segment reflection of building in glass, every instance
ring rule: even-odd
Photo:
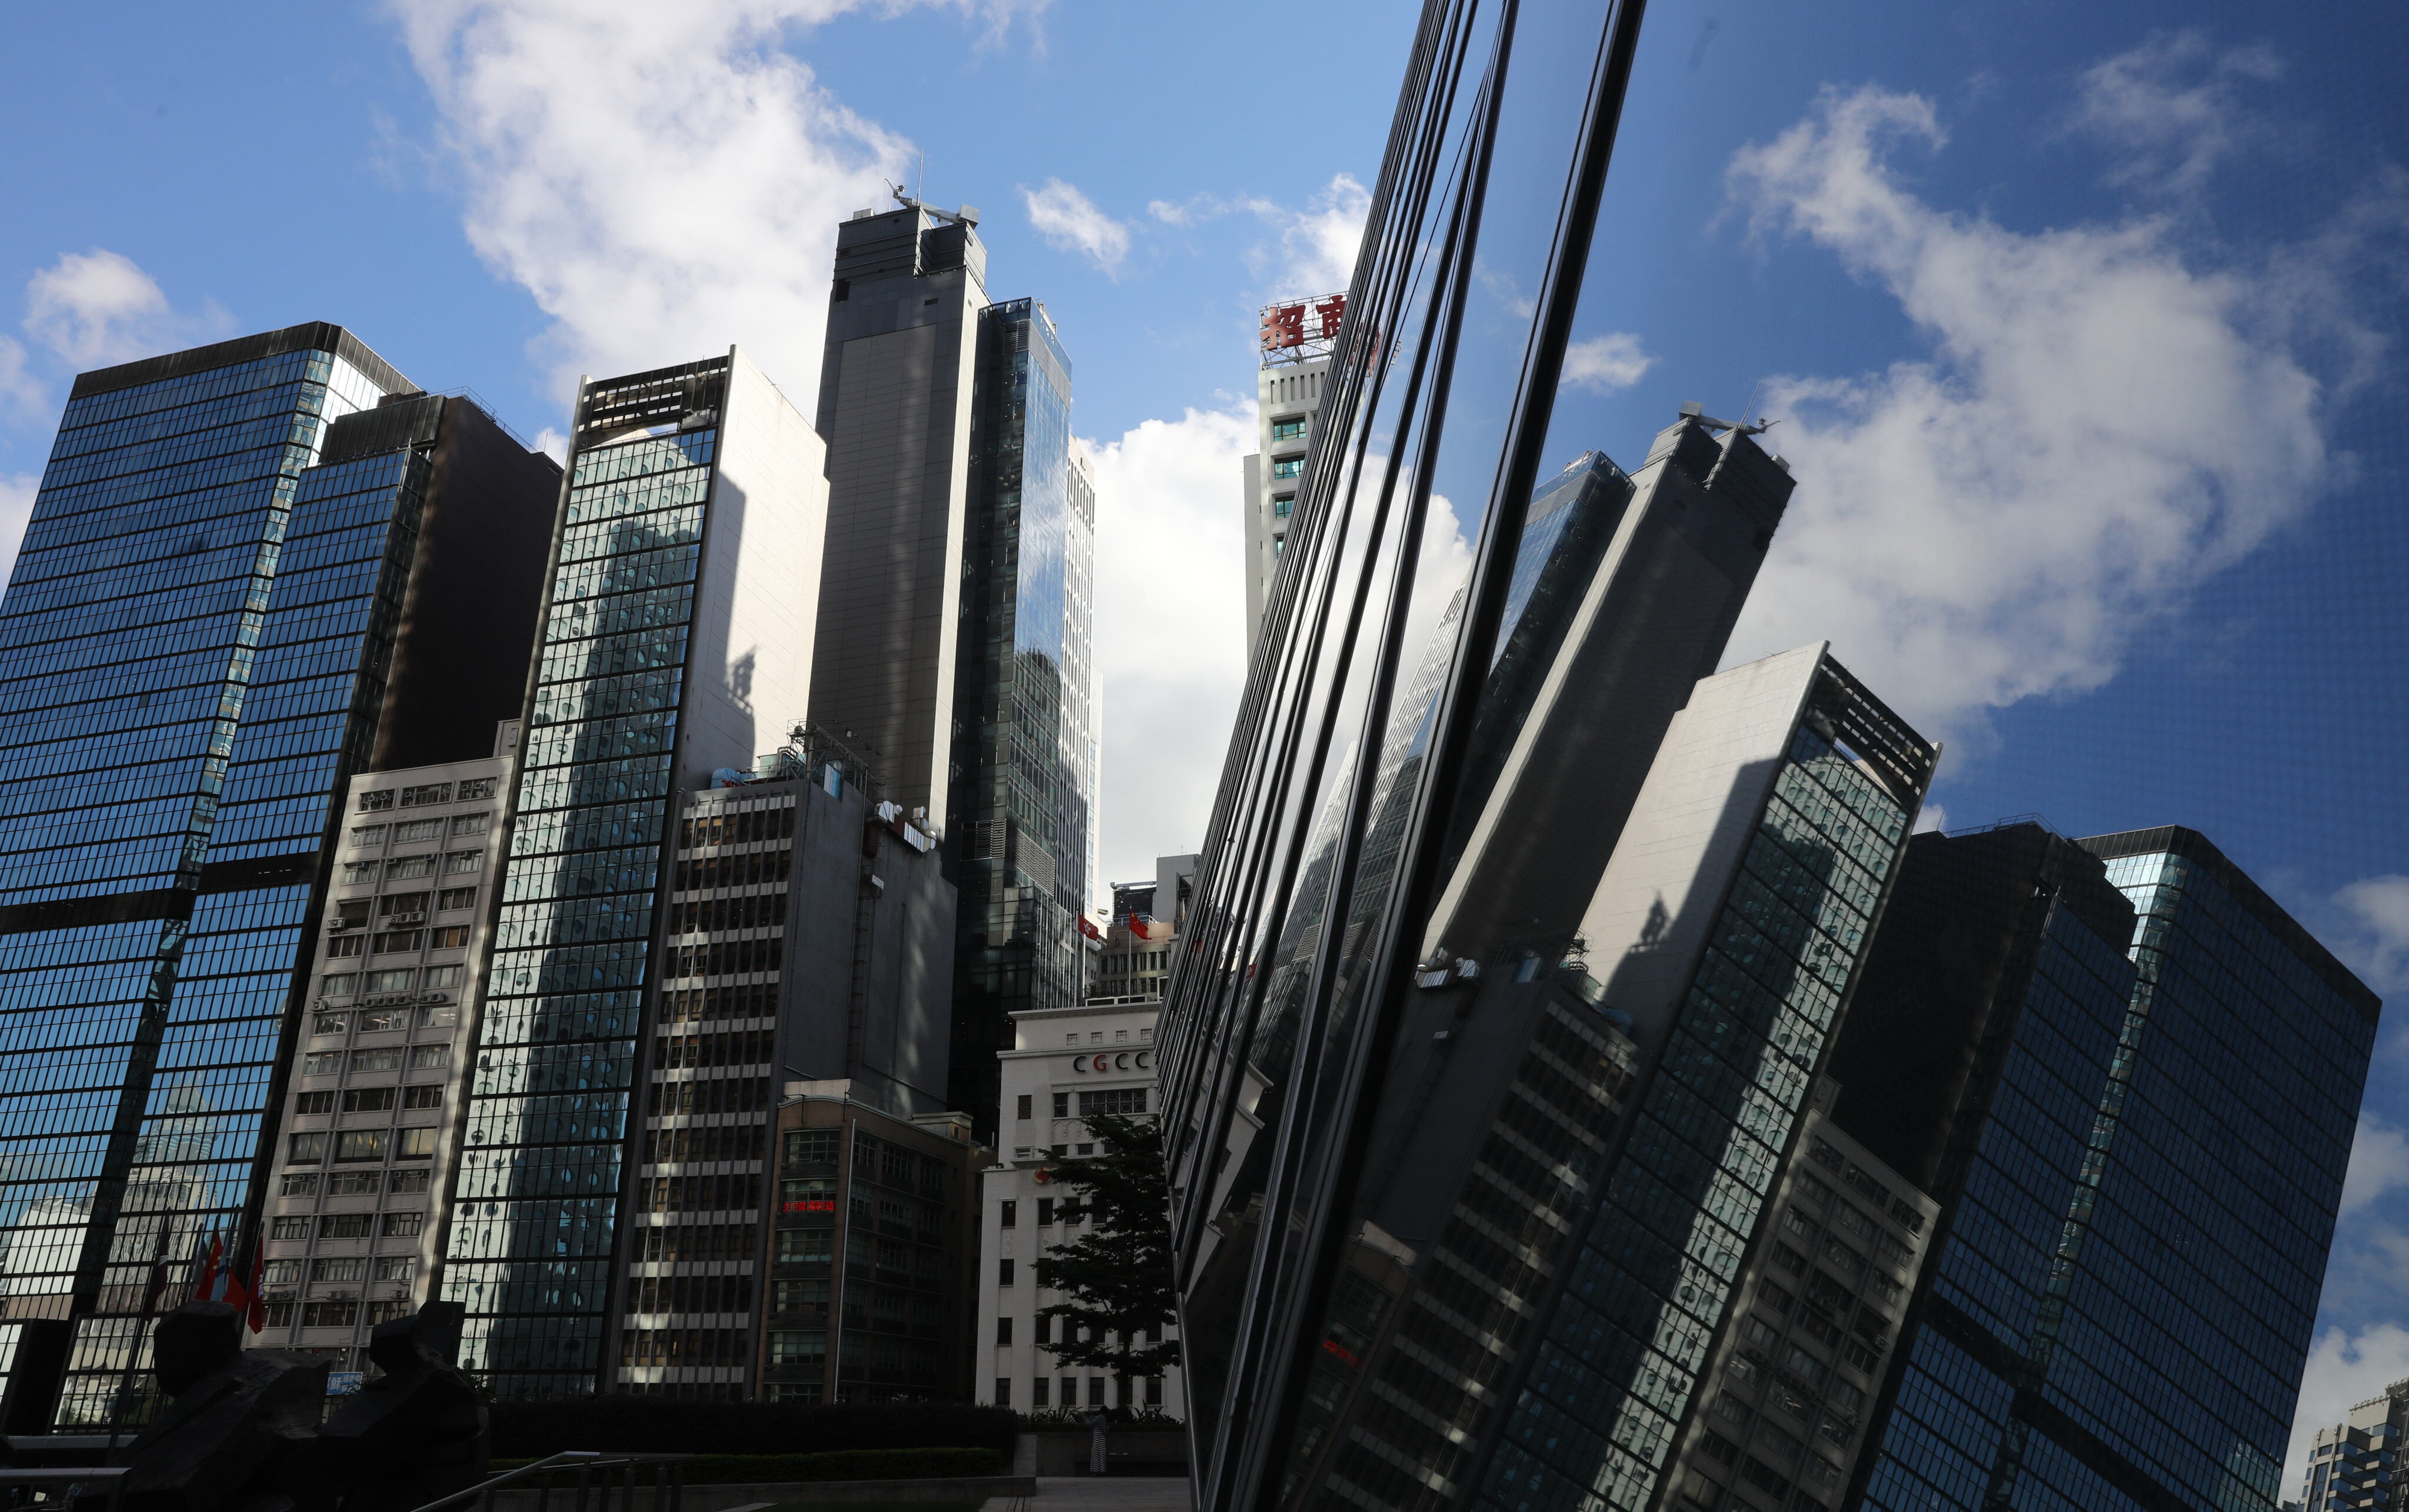
[[[2397,1512],[2404,1478],[2402,1459],[2405,1433],[2409,1434],[2409,1379],[2390,1384],[2381,1395],[2353,1405],[2343,1423],[2316,1430],[2302,1486],[2301,1512],[2345,1512],[2363,1507]]]
[[[1341,293],[1266,306],[1262,311],[1261,359],[1258,375],[1258,450],[1243,459],[1248,654],[1253,655],[1274,577],[1293,519],[1332,353],[1344,322],[1346,295]]]
[[[10,1090],[0,1102],[10,1318],[74,1318],[78,1334],[59,1410],[64,1421],[107,1416],[164,1213],[180,1261],[212,1224],[247,1254],[256,1235],[244,1214],[262,1160],[262,1126],[282,1096],[288,1025],[315,949],[319,885],[331,865],[344,783],[411,738],[440,743],[467,728],[473,756],[514,708],[558,472],[464,399],[417,395],[407,381],[340,327],[307,324],[85,374],[77,379],[0,617],[0,737],[9,743],[0,835],[0,1064]]]
[[[1098,945],[1086,996],[1088,1002],[1161,1001],[1190,903],[1197,856],[1158,857],[1156,877],[1144,883],[1114,884],[1112,913]]]
[[[865,748],[887,798],[918,822],[939,824],[960,888],[949,1106],[968,1111],[989,1138],[998,1097],[994,1052],[1009,1040],[1008,1012],[1077,1003],[1084,986],[1080,923],[1097,839],[1092,816],[1098,761],[1091,661],[1094,491],[1093,471],[1070,437],[1071,366],[1044,307],[1028,298],[988,305],[974,209],[943,213],[911,201],[888,213],[860,212],[840,227],[817,422],[829,443],[829,520],[810,714],[815,723]]]
[[[1883,1391],[1860,1481],[1867,1507],[1923,1507],[1942,1494],[1969,1505],[2273,1507],[2380,1003],[2202,835],[2173,828],[2066,842],[2034,822],[2009,822],[1981,832],[1917,838],[1870,957],[1860,1006],[1835,1049],[1841,1124],[1903,1170],[1923,1171],[1942,1208],[1926,1280]]]
[[[755,1353],[758,1399],[802,1404],[966,1401],[982,1350],[974,1331],[979,1314],[977,1174],[993,1154],[972,1140],[968,1117],[954,1112],[906,1118],[850,1098],[846,1080],[786,1082],[773,1130],[777,1179],[769,1211],[770,1276],[757,1317],[767,1317],[765,1346]],[[630,1281],[633,1294],[713,1287],[712,1266],[647,1265],[656,1278]],[[672,1360],[679,1337],[665,1332],[628,1333],[628,1350],[657,1361]],[[674,1241],[679,1231],[654,1229],[649,1234]]]
[[[636,1170],[619,1241],[625,1275],[611,1349],[619,1390],[711,1400],[748,1398],[765,1363],[757,1334],[776,1294],[761,1289],[780,1110],[778,1088],[795,1074],[842,1089],[845,1106],[863,1117],[881,1111],[894,1123],[962,1116],[943,1113],[955,907],[931,839],[824,762],[813,769],[786,750],[763,760],[761,778],[681,796],[653,1015],[641,1054],[642,1101],[633,1118]],[[879,1374],[881,1387],[914,1384]],[[954,1400],[966,1389],[953,1373]]]
[[[500,810],[516,770],[522,727],[514,718],[496,728],[493,755],[481,759],[362,773],[353,779],[300,1036],[289,1072],[286,1112],[265,1203],[264,1346],[299,1348],[329,1358],[332,1370],[369,1370],[365,1346],[375,1325],[413,1311],[429,1296],[457,1159],[496,890],[505,853]]]
[[[602,1364],[614,1249],[629,1191],[623,1159],[652,956],[664,926],[680,793],[712,786],[716,770],[750,771],[755,761],[803,701],[813,635],[810,613],[825,532],[823,447],[808,423],[739,351],[716,358],[584,384],[576,410],[566,494],[531,687],[511,835],[442,1282],[443,1295],[469,1307],[461,1361],[501,1396],[575,1394],[596,1390]]]

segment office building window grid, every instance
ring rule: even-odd
[[[706,425],[671,434],[588,442],[574,454],[527,734],[444,1282],[445,1298],[468,1304],[461,1360],[505,1395],[584,1394],[598,1387],[623,1181],[621,1156],[649,951],[693,588],[718,432]],[[618,382],[631,390],[651,382],[725,382],[726,360]]]

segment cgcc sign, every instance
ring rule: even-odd
[[[1139,1050],[1104,1053],[1084,1054],[1071,1058],[1075,1073],[1107,1074],[1116,1072],[1146,1072],[1151,1069],[1151,1051]]]

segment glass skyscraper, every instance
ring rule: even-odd
[[[2373,1035],[2377,1000],[2198,832],[2171,828],[2068,842],[2031,820],[1915,842],[1835,1062],[1844,1085],[1838,1118],[1928,1186],[1941,1206],[1934,1256],[1868,1431],[1881,1451],[1864,1465],[1861,1505],[1869,1508],[2272,1509]]]
[[[106,1418],[157,1245],[181,1261],[207,1229],[244,1254],[255,1241],[263,1124],[273,1105],[343,785],[421,698],[413,680],[445,675],[413,641],[413,603],[510,655],[532,626],[533,561],[512,590],[506,565],[471,601],[443,603],[455,584],[437,540],[485,519],[496,534],[486,569],[510,561],[512,517],[548,511],[555,470],[511,442],[438,475],[436,454],[462,426],[500,435],[482,414],[454,413],[455,431],[417,433],[379,404],[411,386],[347,331],[323,324],[295,327],[82,375],[74,386],[0,615],[0,1166],[7,1318],[76,1331],[57,1417],[64,1425]],[[440,690],[454,706],[476,702],[473,686]]]
[[[1080,920],[1088,891],[1094,770],[1089,641],[1095,521],[1093,482],[1071,438],[1071,364],[1042,305],[1026,298],[989,305],[980,311],[974,465],[955,711],[954,777],[946,831],[959,851],[950,1105],[968,1111],[991,1138],[1001,1088],[996,1049],[1011,1042],[1010,1012],[1076,1005],[1084,991]]]
[[[722,770],[744,775],[801,715],[811,645],[809,610],[825,521],[820,447],[807,422],[739,351],[709,360],[587,383],[581,393],[539,644],[528,684],[526,734],[441,1289],[469,1310],[460,1362],[501,1396],[579,1395],[598,1389],[616,1279],[612,1262],[629,1193],[641,1040],[659,1010],[655,974],[679,791],[712,786]]]

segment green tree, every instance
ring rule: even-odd
[[[1163,1335],[1176,1316],[1167,1183],[1160,1126],[1151,1118],[1098,1114],[1083,1120],[1099,1142],[1100,1155],[1051,1166],[1050,1181],[1071,1190],[1090,1221],[1085,1235],[1047,1250],[1035,1265],[1036,1285],[1061,1292],[1068,1300],[1038,1309],[1038,1318],[1060,1318],[1061,1340],[1046,1346],[1058,1360],[1069,1364],[1107,1370],[1118,1377],[1123,1406],[1133,1404],[1135,1379],[1159,1375],[1179,1361],[1179,1343]]]

